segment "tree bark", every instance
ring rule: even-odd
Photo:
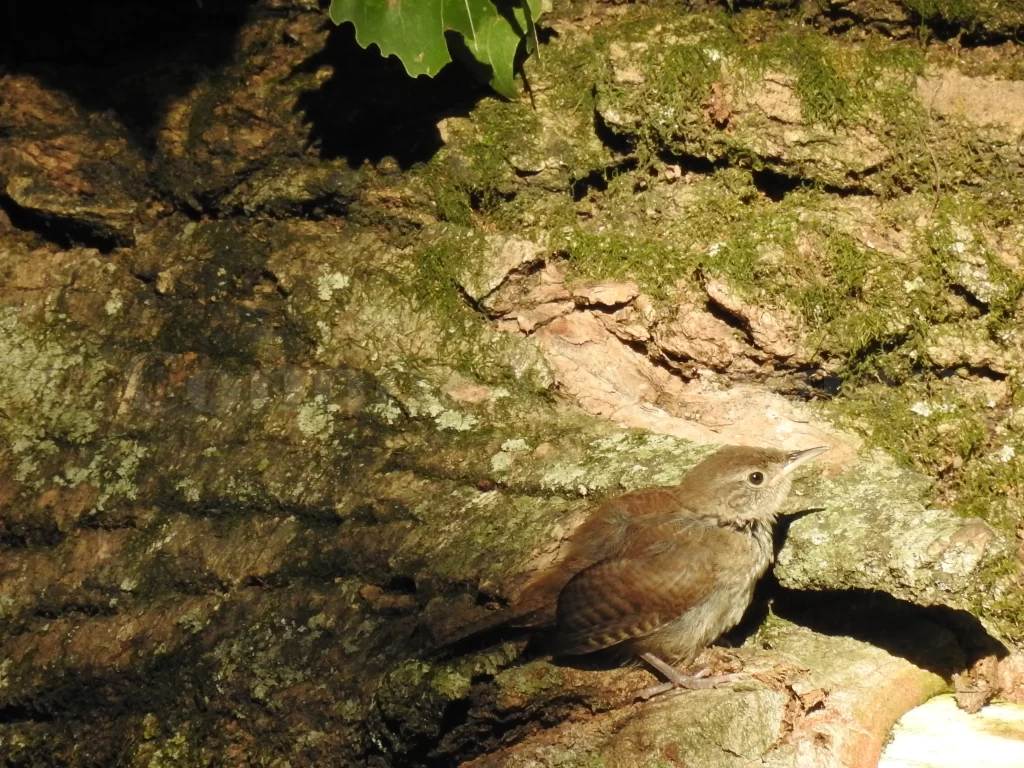
[[[1014,185],[1021,185],[1024,83],[948,68],[941,40],[922,53],[903,5],[852,6],[840,16],[808,10],[681,11],[675,6],[592,3],[555,8],[540,59],[525,64],[532,95],[512,104],[492,97],[455,65],[434,80],[408,80],[395,60],[381,60],[307,1],[268,0],[181,11],[182,19],[93,8],[120,47],[61,27],[65,53],[35,44],[41,21],[21,16],[19,44],[0,82],[0,765],[688,765],[874,765],[891,724],[906,710],[954,684],[976,696],[1020,696],[1013,655],[1019,646],[1015,389],[1022,348],[1017,306],[1024,278]],[[433,639],[512,600],[532,573],[550,563],[593,500],[627,489],[675,482],[715,444],[833,445],[823,474],[803,478],[791,512],[821,508],[784,524],[779,565],[728,652],[711,651],[708,664],[750,672],[750,683],[638,705],[630,695],[651,681],[643,669],[587,669],[551,662],[528,636],[509,631],[431,657]],[[969,45],[1001,39],[1022,21],[1005,11],[980,19]],[[909,395],[897,413],[876,387],[887,374]],[[918,453],[885,430],[898,419]],[[965,93],[982,95],[971,115],[957,107]]]

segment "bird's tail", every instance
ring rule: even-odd
[[[554,608],[513,605],[491,612],[467,623],[436,635],[427,654],[431,656],[452,654],[468,644],[482,645],[492,638],[497,640],[500,634],[515,630],[527,630],[551,624],[554,618]]]
[[[446,654],[468,643],[479,645],[493,635],[495,640],[500,633],[509,630],[534,629],[554,624],[558,594],[568,579],[570,574],[560,567],[553,567],[543,572],[526,587],[515,602],[507,607],[488,614],[435,636],[429,654]]]

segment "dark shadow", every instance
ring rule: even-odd
[[[752,177],[754,185],[767,197],[774,202],[780,202],[790,193],[798,189],[813,186],[806,181],[797,177],[783,174],[768,169],[752,170]]]
[[[779,516],[775,526],[773,542],[774,548],[774,554],[776,558],[783,548],[787,539],[792,524],[801,518],[826,510],[821,507],[814,507],[783,514]]]
[[[44,240],[55,244],[61,248],[69,248],[79,245],[96,249],[104,254],[110,254],[116,247],[128,244],[126,237],[101,222],[88,222],[68,216],[61,216],[50,213],[43,213],[19,206],[9,196],[0,194],[0,209],[16,229],[37,234]]]
[[[982,657],[993,654],[1002,659],[1009,652],[1001,642],[989,635],[979,620],[968,612],[943,606],[921,606],[880,591],[862,589],[813,591],[787,589],[780,584],[772,571],[758,584],[753,601],[740,624],[723,637],[721,644],[738,646],[755,634],[771,611],[777,616],[824,635],[849,637],[875,646],[948,679],[954,672],[963,670]],[[776,556],[783,548],[791,525],[798,519],[822,510],[816,507],[782,516],[776,524],[775,543]]]
[[[156,3],[133,0],[96,0],[92,2],[34,2],[11,0],[0,18],[0,73],[27,74],[37,77],[45,86],[65,92],[87,111],[113,110],[140,147],[152,149],[154,131],[164,115],[167,104],[189,92],[209,72],[220,69],[234,54],[234,40],[256,0],[162,0]]]
[[[631,154],[635,151],[637,144],[636,136],[623,132],[619,132],[606,122],[600,113],[595,109],[593,116],[593,125],[595,133],[601,142],[614,153],[625,155]]]
[[[367,162],[376,163],[389,155],[404,169],[430,159],[443,144],[437,124],[445,116],[466,115],[481,98],[493,93],[485,84],[488,78],[484,72],[471,70],[461,61],[452,61],[434,77],[410,78],[397,57],[382,57],[375,44],[364,50],[357,44],[353,25],[346,23],[330,31],[324,48],[302,63],[293,74],[313,72],[330,66],[335,73],[318,88],[301,93],[296,104],[309,126],[309,141],[318,148],[323,159],[345,158],[353,168]]]
[[[854,196],[869,196],[873,194],[868,188],[861,184],[852,184],[848,186],[841,186],[821,183],[813,179],[807,179],[764,168],[757,170],[752,170],[751,175],[754,186],[763,194],[773,202],[781,202],[790,194],[798,190],[819,189],[829,194],[844,198]],[[846,175],[852,182],[857,182],[871,173],[865,173],[856,178],[854,173]]]
[[[573,181],[570,186],[570,192],[574,201],[579,202],[585,198],[591,191],[602,192],[606,190],[610,181],[621,174],[631,172],[639,166],[639,162],[634,158],[628,158],[619,163],[599,170],[595,170],[584,176]]]
[[[662,150],[658,154],[658,159],[668,165],[676,165],[685,173],[692,173],[700,175],[712,175],[716,170],[727,168],[730,164],[728,160],[722,159],[715,161],[699,155]]]
[[[1003,659],[1008,653],[1007,647],[987,633],[976,617],[965,611],[942,606],[919,606],[882,592],[866,590],[827,590],[819,592],[796,591],[777,587],[771,595],[772,609],[778,616],[825,635],[850,637],[883,649],[889,653],[949,679],[952,673],[968,668],[981,658],[990,654]],[[963,656],[950,654],[951,645],[942,635],[952,635]]]

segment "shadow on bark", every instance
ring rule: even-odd
[[[317,72],[322,67],[332,67],[335,73],[317,88],[300,93],[297,105],[309,126],[309,141],[318,147],[323,159],[345,158],[353,168],[367,161],[375,164],[385,157],[393,157],[402,169],[430,159],[444,144],[437,124],[444,116],[467,116],[477,102],[491,92],[462,62],[454,61],[445,66],[436,77],[409,78],[397,57],[382,58],[376,45],[364,50],[356,43],[353,25],[346,24],[331,30],[325,47],[298,66],[293,74]]]
[[[955,673],[971,667],[978,659],[991,655],[1002,658],[1008,655],[1008,649],[998,640],[990,635],[978,619],[966,611],[945,606],[921,606],[879,591],[859,589],[810,591],[783,588],[771,572],[760,582],[751,606],[740,625],[726,636],[726,641],[739,644],[754,633],[770,611],[782,618],[824,635],[849,637],[875,646],[948,679]],[[952,632],[963,654],[962,663],[956,662],[945,653],[937,652],[937,645],[920,643],[920,629],[933,626],[936,632]],[[791,522],[817,510],[805,510],[781,519],[777,528],[775,543],[777,552],[783,548]]]
[[[35,75],[48,87],[64,91],[86,109],[96,111],[114,110],[140,146],[153,150],[155,133],[168,105],[191,91],[199,81],[222,68],[235,53],[235,39],[256,0],[171,0],[144,4],[131,0],[102,0],[88,3],[40,3],[12,2],[0,18],[0,50],[5,52],[2,61],[7,72]]]

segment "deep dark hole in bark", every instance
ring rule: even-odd
[[[953,674],[967,670],[978,660],[990,655],[1003,659],[1010,652],[1001,642],[990,635],[978,619],[966,611],[945,606],[921,606],[880,591],[861,589],[812,591],[787,589],[781,585],[771,571],[759,584],[753,601],[742,622],[718,642],[724,645],[740,645],[756,632],[770,612],[781,618],[825,636],[846,637],[872,645],[949,680]]]
[[[47,547],[56,546],[65,539],[65,534],[61,532],[52,520],[47,520],[40,523],[33,521],[19,521],[8,523],[3,523],[4,527],[0,531],[0,548],[23,549],[34,547]]]
[[[384,591],[401,594],[414,595],[418,592],[416,582],[413,577],[404,575],[395,575],[388,579],[383,586]]]
[[[323,159],[345,158],[353,168],[365,162],[376,163],[390,156],[404,169],[429,160],[443,145],[437,122],[447,116],[465,116],[480,99],[494,94],[464,63],[458,60],[449,63],[434,77],[409,78],[397,57],[382,58],[376,45],[364,50],[356,43],[353,25],[347,23],[331,30],[324,48],[301,64],[295,72],[315,72],[328,65],[336,72],[317,88],[301,93],[296,104],[309,126],[309,139],[319,150]]]
[[[603,169],[595,170],[585,176],[574,181],[570,185],[570,191],[574,201],[578,202],[586,198],[591,190],[602,192],[607,190],[609,181],[622,174],[637,169],[638,161],[634,158],[627,158],[622,162]]]
[[[780,617],[824,635],[849,637],[875,646],[948,679],[953,673],[968,668],[979,659],[992,653],[1000,659],[1008,655],[1008,649],[998,640],[990,635],[978,619],[966,611],[945,606],[921,606],[880,591],[861,589],[812,591],[787,589],[779,583],[772,571],[759,584],[751,606],[740,625],[725,636],[728,641],[741,642],[756,632],[770,610]],[[923,630],[927,633],[928,627],[951,632],[963,653],[961,663],[937,651],[936,645],[919,642]],[[777,526],[775,540],[776,553],[782,550],[792,521],[818,510],[806,510],[781,518]]]
[[[976,297],[973,293],[963,286],[954,283],[950,283],[947,288],[954,294],[962,298],[967,304],[978,312],[980,316],[988,315],[990,311],[989,304]]]
[[[755,187],[774,202],[781,202],[786,196],[799,189],[807,189],[818,188],[825,192],[842,198],[854,196],[872,196],[874,192],[859,184],[852,184],[848,186],[840,186],[832,184],[823,184],[817,183],[813,180],[783,173],[775,170],[765,168],[752,171],[751,176]],[[846,174],[848,178],[855,182],[871,174],[867,171],[859,176],[852,174]]]
[[[0,725],[10,725],[25,722],[44,723],[52,721],[55,717],[50,713],[46,712],[24,703],[13,703],[4,706],[0,706]]]
[[[636,137],[623,132],[619,132],[608,123],[595,108],[593,119],[595,134],[602,143],[614,152],[625,155],[632,154],[636,147]]]
[[[961,374],[959,373],[965,370],[970,377],[975,378],[987,379],[997,381],[1001,381],[1007,379],[1007,374],[994,370],[987,366],[975,366],[965,365],[963,366],[957,366],[936,371],[937,378],[942,379],[947,379]]]
[[[803,186],[807,186],[806,182],[798,177],[783,174],[772,170],[764,169],[752,171],[753,184],[770,199],[775,202],[780,202],[790,193]]]
[[[709,175],[722,168],[728,167],[728,160],[722,159],[714,161],[706,157],[685,153],[677,153],[666,150],[659,153],[658,158],[666,164],[679,166],[682,171],[704,175]]]

